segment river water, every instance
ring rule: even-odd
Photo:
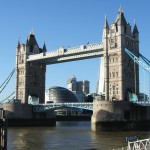
[[[90,121],[79,121],[75,122],[71,121],[70,122],[66,121],[67,122],[57,122],[57,123],[56,127],[18,127],[8,128],[8,138],[7,149],[10,150],[107,150],[115,148],[119,148],[125,146],[127,146],[127,142],[125,141],[125,137],[134,135],[139,136],[143,139],[145,138],[149,138],[150,136],[150,132],[92,132],[91,130],[91,126]]]

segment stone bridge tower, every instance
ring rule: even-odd
[[[105,85],[104,83],[105,89],[105,100],[128,100],[128,93],[129,91],[134,93],[138,95],[139,93],[139,69],[137,65],[134,62],[126,53],[124,50],[126,48],[132,52],[138,55],[139,51],[139,33],[135,21],[134,24],[133,32],[129,23],[127,23],[126,18],[125,20],[124,14],[121,8],[120,7],[117,17],[115,21],[109,25],[108,26],[107,18],[105,18],[105,22],[103,30],[103,35],[102,40],[104,47],[105,54],[104,55],[104,64],[105,72],[104,70],[105,80]]]
[[[30,33],[30,34],[26,41],[26,44],[20,44],[20,40],[18,43],[16,50],[16,99],[20,99],[22,102],[27,104],[29,96],[33,96],[37,98],[38,98],[40,103],[44,103],[45,99],[45,80],[46,66],[45,64],[41,64],[40,61],[38,61],[28,62],[27,59],[29,55],[41,53],[46,51],[46,48],[45,43],[42,49],[40,48],[39,47],[37,42],[33,33]]]

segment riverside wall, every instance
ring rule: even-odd
[[[32,110],[32,105],[27,104],[15,103],[5,103],[3,107],[5,111],[5,118],[7,119],[8,125],[9,126],[55,126],[56,124],[56,117],[52,111],[50,111],[39,113],[34,113]]]
[[[116,130],[122,131],[145,130],[149,130],[150,128],[150,107],[145,107],[140,105],[134,104],[130,102],[124,101],[97,101],[93,102],[93,114],[91,118],[91,130],[94,131],[118,131]]]

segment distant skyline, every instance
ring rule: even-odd
[[[1,54],[0,57],[0,66],[1,70],[0,75],[0,86],[8,76],[15,66],[16,58],[16,48],[19,38],[21,43],[25,43],[27,37],[31,31],[33,31],[40,48],[41,46],[42,48],[45,40],[46,46],[48,51],[52,51],[57,49],[59,47],[64,46],[65,48],[70,47],[78,46],[84,44],[102,42],[102,33],[104,22],[105,14],[109,24],[116,19],[118,11],[121,5],[126,19],[133,29],[134,21],[135,19],[139,31],[140,41],[140,52],[150,60],[150,52],[149,48],[150,38],[150,23],[149,19],[150,1],[147,0],[143,1],[139,0],[139,1],[134,0],[130,1],[117,0],[113,1],[107,0],[50,0],[41,1],[31,0],[22,1],[16,0],[10,1],[6,0],[0,2],[0,17],[1,21],[0,28],[0,42],[1,40],[0,49]],[[51,65],[47,65],[46,82],[46,89],[52,86],[58,86],[67,87],[67,79],[74,75],[78,80],[86,80],[90,81],[90,92],[95,94],[97,84],[98,76],[98,72],[100,59],[97,58],[90,59],[77,61]],[[149,95],[149,88],[148,73],[141,70],[140,68],[140,86],[141,92],[145,92]],[[15,81],[15,74],[12,79],[6,88],[0,95],[0,100],[2,100],[11,94],[15,89],[16,79]]]

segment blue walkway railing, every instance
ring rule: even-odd
[[[93,108],[93,102],[85,103],[86,102],[82,103],[53,103],[47,104],[33,105],[33,112],[42,112],[50,109],[54,109],[65,108],[69,107],[81,109],[91,110],[92,112]]]

